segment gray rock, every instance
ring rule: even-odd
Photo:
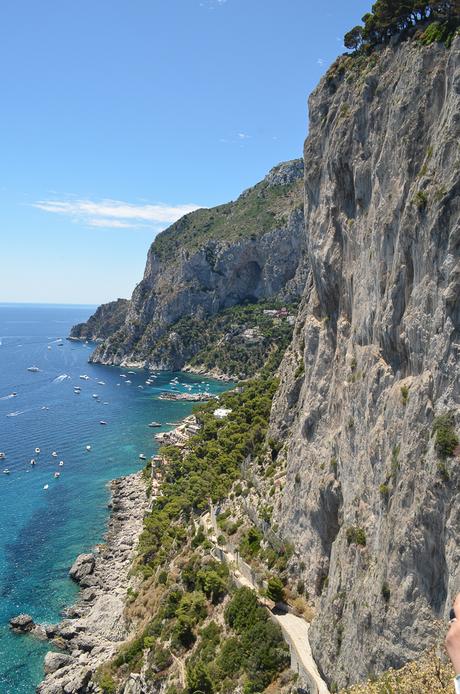
[[[62,653],[48,652],[45,657],[44,665],[45,673],[48,674],[53,673],[62,668],[74,662],[72,657],[66,654]]]
[[[92,554],[80,554],[76,559],[69,572],[70,577],[77,582],[81,583],[82,579],[88,576],[93,573],[95,565],[95,556]]]
[[[21,614],[17,616],[10,619],[9,622],[10,628],[14,631],[18,633],[25,633],[29,632],[33,629],[35,625],[33,620],[31,616],[26,614]]]
[[[355,78],[336,71],[324,78],[309,100],[310,126],[305,148],[305,232],[308,237],[308,263],[312,271],[312,285],[306,286],[292,342],[280,370],[280,385],[272,410],[270,436],[286,443],[278,462],[287,461],[283,491],[275,498],[273,518],[282,536],[291,540],[305,568],[300,574],[317,607],[310,633],[313,653],[328,680],[341,687],[417,657],[437,642],[437,621],[445,620],[453,597],[460,588],[460,467],[456,455],[443,461],[437,453],[432,433],[434,416],[452,410],[454,429],[460,434],[460,190],[458,148],[460,137],[460,37],[448,49],[439,43],[425,48],[412,41],[383,48],[365,74]],[[350,540],[347,530],[358,527],[365,533],[365,547]]]

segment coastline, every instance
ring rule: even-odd
[[[113,480],[111,486],[110,517],[103,544],[97,546],[92,553],[78,556],[69,573],[79,584],[81,590],[74,605],[66,610],[66,617],[58,625],[35,627],[59,650],[48,652],[45,657],[45,677],[36,689],[38,694],[71,694],[79,692],[100,692],[99,688],[93,677],[98,667],[107,662],[130,635],[130,627],[124,615],[128,589],[135,590],[140,578],[129,575],[138,541],[143,528],[143,520],[150,503],[147,493],[147,488],[142,471]]]

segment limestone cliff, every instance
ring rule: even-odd
[[[460,430],[460,259],[460,40],[457,36],[450,49],[439,44],[423,47],[416,40],[387,47],[366,58],[343,58],[334,65],[310,97],[310,130],[305,146],[305,221],[308,264],[312,272],[312,284],[305,292],[291,345],[281,366],[281,384],[272,410],[271,435],[283,441],[288,477],[272,517],[284,535],[291,539],[305,565],[304,576],[310,595],[316,596],[317,612],[311,631],[313,652],[329,682],[341,686],[414,657],[433,642],[437,619],[445,619],[453,592],[460,590],[460,466],[455,429]]]
[[[75,325],[71,330],[70,338],[74,339],[95,341],[108,338],[116,332],[124,323],[127,314],[129,302],[125,299],[116,299],[118,300],[99,306],[95,313],[89,318],[87,322]]]
[[[181,319],[212,316],[227,308],[249,301],[258,301],[276,296],[288,301],[301,295],[305,282],[306,263],[302,263],[302,269],[298,272],[305,245],[303,210],[303,160],[296,160],[276,166],[262,182],[246,191],[235,201],[215,208],[198,210],[187,215],[157,237],[150,248],[143,279],[135,289],[124,322],[98,346],[91,361],[109,364],[147,364],[156,368],[181,368],[194,353],[194,343],[178,344],[173,325]],[[97,314],[83,327],[78,327],[72,334],[87,334]]]

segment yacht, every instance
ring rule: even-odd
[[[87,451],[91,451],[91,446],[89,445],[87,445],[86,448]]]
[[[146,460],[147,459],[145,454],[144,453],[140,453],[142,454],[139,454],[139,459],[144,460]]]
[[[107,421],[103,420],[100,420],[100,424],[103,425],[107,425]]]
[[[60,476],[60,472],[55,472],[54,474],[54,478],[59,478]]]
[[[39,372],[40,370],[39,368],[35,366],[32,366],[27,368],[27,371],[32,372]]]
[[[64,466],[64,461],[61,460],[59,463],[60,468],[61,467]]]
[[[35,459],[31,459],[30,461],[30,465],[34,466],[36,463]]]
[[[153,421],[147,425],[152,428],[158,427],[161,427],[161,424],[159,422]]]
[[[52,457],[56,458],[58,455],[56,451],[54,451],[51,453]]]
[[[6,468],[6,469],[3,470],[3,474],[10,474],[10,470]]]
[[[0,452],[0,460],[2,460],[6,458],[6,454],[4,452]]]
[[[47,485],[46,483],[43,488],[45,490],[47,490],[49,487],[48,483]]]
[[[103,381],[98,381],[97,383],[100,385],[105,385],[105,382]]]
[[[89,376],[85,374],[81,375],[80,374],[80,379],[85,380],[89,380]]]
[[[35,454],[39,455],[41,451],[42,450],[38,447],[36,447],[35,450]]]

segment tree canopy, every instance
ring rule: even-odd
[[[372,7],[372,11],[362,17],[363,25],[358,25],[345,34],[344,41],[346,48],[353,50],[357,50],[364,46],[372,46],[386,42],[395,34],[408,29],[428,20],[444,22],[452,28],[459,24],[460,12],[460,0],[444,0],[427,2],[423,0],[377,0]]]

